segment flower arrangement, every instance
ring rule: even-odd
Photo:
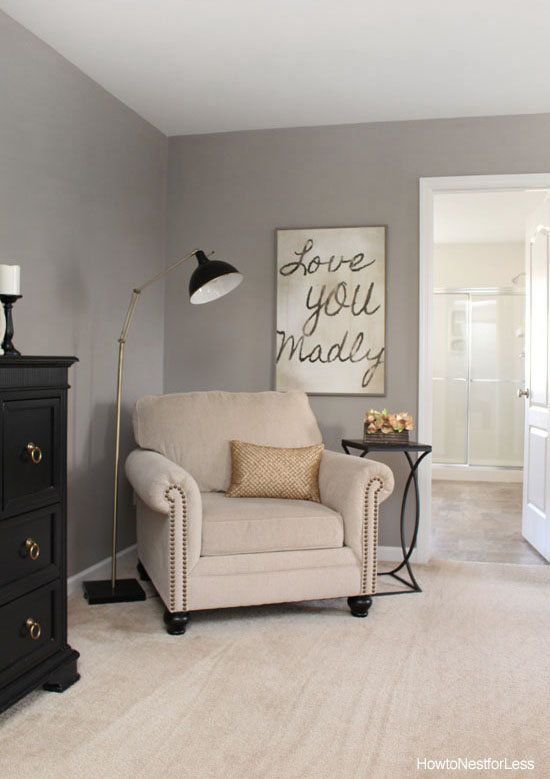
[[[408,441],[409,431],[413,429],[413,419],[411,415],[405,412],[393,413],[388,413],[387,408],[381,412],[371,409],[366,412],[364,423],[364,440],[366,440],[371,436],[375,436],[381,440],[387,436],[391,437],[386,442],[397,441]]]

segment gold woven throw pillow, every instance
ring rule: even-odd
[[[322,453],[324,448],[323,444],[296,448],[287,448],[263,446],[231,440],[232,472],[231,483],[225,497],[265,497],[315,501],[320,502],[318,475]]]

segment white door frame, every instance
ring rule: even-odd
[[[433,309],[433,233],[434,227],[433,208],[434,196],[441,193],[513,191],[531,189],[550,189],[550,173],[534,174],[517,174],[439,177],[419,178],[419,351],[418,416],[417,420],[418,440],[423,443],[432,443],[432,331]],[[432,464],[430,455],[418,470],[421,511],[421,518],[417,543],[417,562],[427,562],[431,555],[431,474]]]

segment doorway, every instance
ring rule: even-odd
[[[419,535],[419,559],[426,560],[432,555],[451,559],[530,563],[546,563],[521,537],[522,468],[523,458],[523,402],[516,398],[524,380],[525,220],[550,188],[550,174],[420,179],[420,266],[419,441],[433,441],[432,463],[419,476],[422,504],[422,517]]]

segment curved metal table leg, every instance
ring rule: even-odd
[[[409,464],[410,472],[405,485],[401,506],[400,521],[400,538],[403,555],[403,559],[395,568],[390,571],[386,571],[380,574],[385,576],[389,575],[398,580],[407,586],[412,590],[421,592],[421,589],[416,580],[410,565],[410,559],[415,548],[418,534],[420,515],[420,504],[419,491],[417,477],[417,470],[421,462],[430,452],[423,452],[414,463],[408,451],[404,452]],[[411,482],[414,483],[415,495],[415,521],[413,533],[410,545],[407,551],[405,535],[405,520],[407,500]],[[396,574],[405,567],[411,580],[408,582]]]

